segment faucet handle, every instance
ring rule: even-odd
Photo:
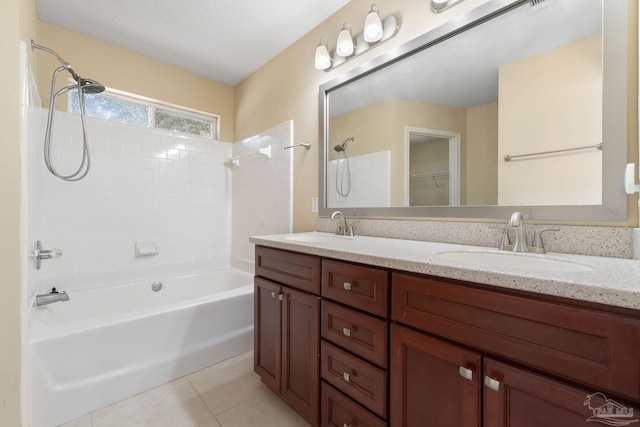
[[[498,249],[503,250],[512,250],[513,248],[509,234],[509,226],[489,226],[490,229],[493,229],[502,230],[502,234],[500,240]]]
[[[534,238],[532,248],[536,248],[534,252],[541,253],[546,253],[542,237],[542,233],[549,231],[557,231],[561,230],[557,227],[552,227],[550,228],[536,229],[534,234]]]

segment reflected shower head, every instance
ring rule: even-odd
[[[346,150],[346,145],[349,143],[354,142],[355,138],[354,137],[350,137],[346,139],[345,139],[342,143],[335,146],[334,149],[337,152],[341,152]]]

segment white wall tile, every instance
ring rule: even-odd
[[[284,150],[284,146],[293,145],[293,122],[289,121],[233,145],[233,156],[245,156],[261,148],[271,145],[272,155],[271,159],[258,155],[242,158],[239,166],[227,166],[233,175],[233,195],[232,199],[233,213],[232,258],[253,262],[254,256],[254,246],[248,240],[249,236],[292,232],[292,150]]]
[[[80,182],[68,183],[54,177],[45,170],[41,152],[44,124],[35,112],[29,120],[33,125],[34,141],[29,142],[31,195],[37,209],[30,209],[29,239],[41,238],[46,247],[60,247],[64,253],[63,258],[43,262],[38,292],[42,292],[67,278],[133,270],[151,272],[159,267],[177,266],[195,261],[205,262],[219,267],[230,265],[231,211],[218,206],[231,206],[231,181],[218,178],[227,176],[223,160],[231,155],[231,144],[176,135],[88,118],[88,127],[93,163],[88,176]],[[56,164],[62,172],[77,166],[81,148],[75,141],[81,141],[80,125],[77,116],[56,112],[54,138],[57,156]],[[133,255],[135,240],[158,240],[161,252],[157,257],[137,258]],[[216,153],[205,166],[201,152],[210,150]],[[195,150],[188,153],[185,148]]]

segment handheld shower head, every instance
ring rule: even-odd
[[[90,94],[95,94],[103,92],[105,90],[105,86],[94,80],[88,79],[80,78],[79,82],[83,92]]]

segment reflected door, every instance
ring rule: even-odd
[[[407,168],[408,206],[448,206],[460,204],[459,163],[459,133],[427,129],[409,128],[407,134],[407,149],[408,155]]]

